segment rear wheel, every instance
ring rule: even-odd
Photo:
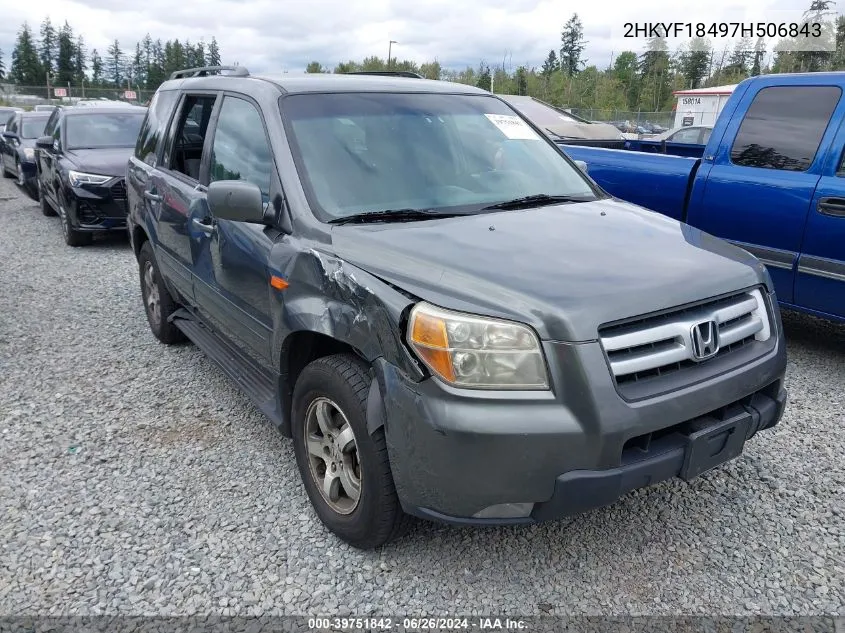
[[[306,491],[321,521],[340,538],[357,548],[366,549],[376,548],[401,535],[411,520],[401,509],[392,478],[383,427],[369,434],[366,423],[366,406],[371,380],[369,369],[361,360],[349,353],[320,358],[309,364],[301,373],[294,388],[292,414],[292,431],[297,462]]]
[[[26,183],[25,180],[25,176],[21,165],[19,160],[17,160],[16,165],[17,185],[22,188],[25,188]]]
[[[157,339],[166,344],[173,344],[181,341],[185,338],[182,332],[168,319],[178,308],[178,304],[175,302],[161,279],[151,244],[148,240],[141,247],[138,259],[142,297],[147,318],[152,332]]]

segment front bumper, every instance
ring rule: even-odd
[[[775,425],[782,415],[786,399],[782,383],[787,360],[778,317],[775,332],[778,340],[771,351],[747,364],[676,391],[632,403],[618,394],[599,343],[570,344],[547,342],[544,346],[555,391],[514,393],[455,390],[429,379],[416,384],[384,360],[377,365],[377,380],[391,466],[399,499],[407,513],[453,523],[490,524],[529,523],[565,516],[610,503],[631,490],[677,476],[689,477],[738,455],[744,443],[758,431]]]
[[[95,186],[75,187],[71,189],[72,195],[69,204],[68,212],[71,223],[75,230],[84,232],[125,231],[127,226],[127,211],[125,186],[122,179],[117,179],[104,186]]]

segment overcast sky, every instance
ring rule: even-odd
[[[485,60],[491,65],[540,66],[551,48],[559,48],[561,27],[576,9],[584,24],[587,62],[603,67],[623,49],[642,50],[643,40],[625,40],[621,36],[625,21],[651,22],[701,19],[710,22],[745,17],[756,20],[782,21],[781,9],[804,10],[811,0],[681,0],[598,0],[586,3],[568,3],[561,0],[298,0],[97,0],[88,3],[69,0],[43,0],[16,2],[8,1],[0,21],[0,47],[7,70],[17,30],[25,20],[36,30],[46,14],[57,27],[67,20],[85,39],[89,50],[96,47],[102,55],[115,37],[127,51],[148,31],[154,38],[209,41],[213,34],[220,44],[224,63],[237,62],[255,72],[301,72],[311,59],[332,67],[340,61],[374,55],[386,58],[390,39],[399,42],[393,45],[394,57],[422,62],[437,59],[444,67],[461,68]]]

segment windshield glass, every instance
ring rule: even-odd
[[[26,118],[22,120],[22,124],[21,137],[27,139],[34,139],[43,135],[46,123],[49,117],[30,118]]]
[[[490,96],[434,94],[338,93],[293,95],[282,99],[282,106],[293,140],[297,165],[320,220],[328,221],[358,213],[391,209],[431,209],[469,213],[481,211],[485,206],[530,195],[544,194],[590,200],[597,197],[589,182],[506,104]]]
[[[124,147],[134,147],[145,113],[100,113],[92,112],[89,114],[69,116],[66,120],[66,137],[68,149]]]

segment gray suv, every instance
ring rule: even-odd
[[[255,77],[242,67],[177,71],[153,97],[127,172],[129,227],[147,319],[154,335],[165,344],[189,338],[223,369],[285,435],[292,438],[302,480],[317,514],[329,529],[356,547],[375,548],[401,533],[410,515],[457,524],[521,524],[553,519],[610,503],[630,490],[677,476],[688,480],[740,454],[747,439],[779,422],[784,408],[785,345],[771,281],[763,266],[748,253],[687,225],[609,197],[536,127],[500,98],[473,87],[399,76],[326,75]]]

